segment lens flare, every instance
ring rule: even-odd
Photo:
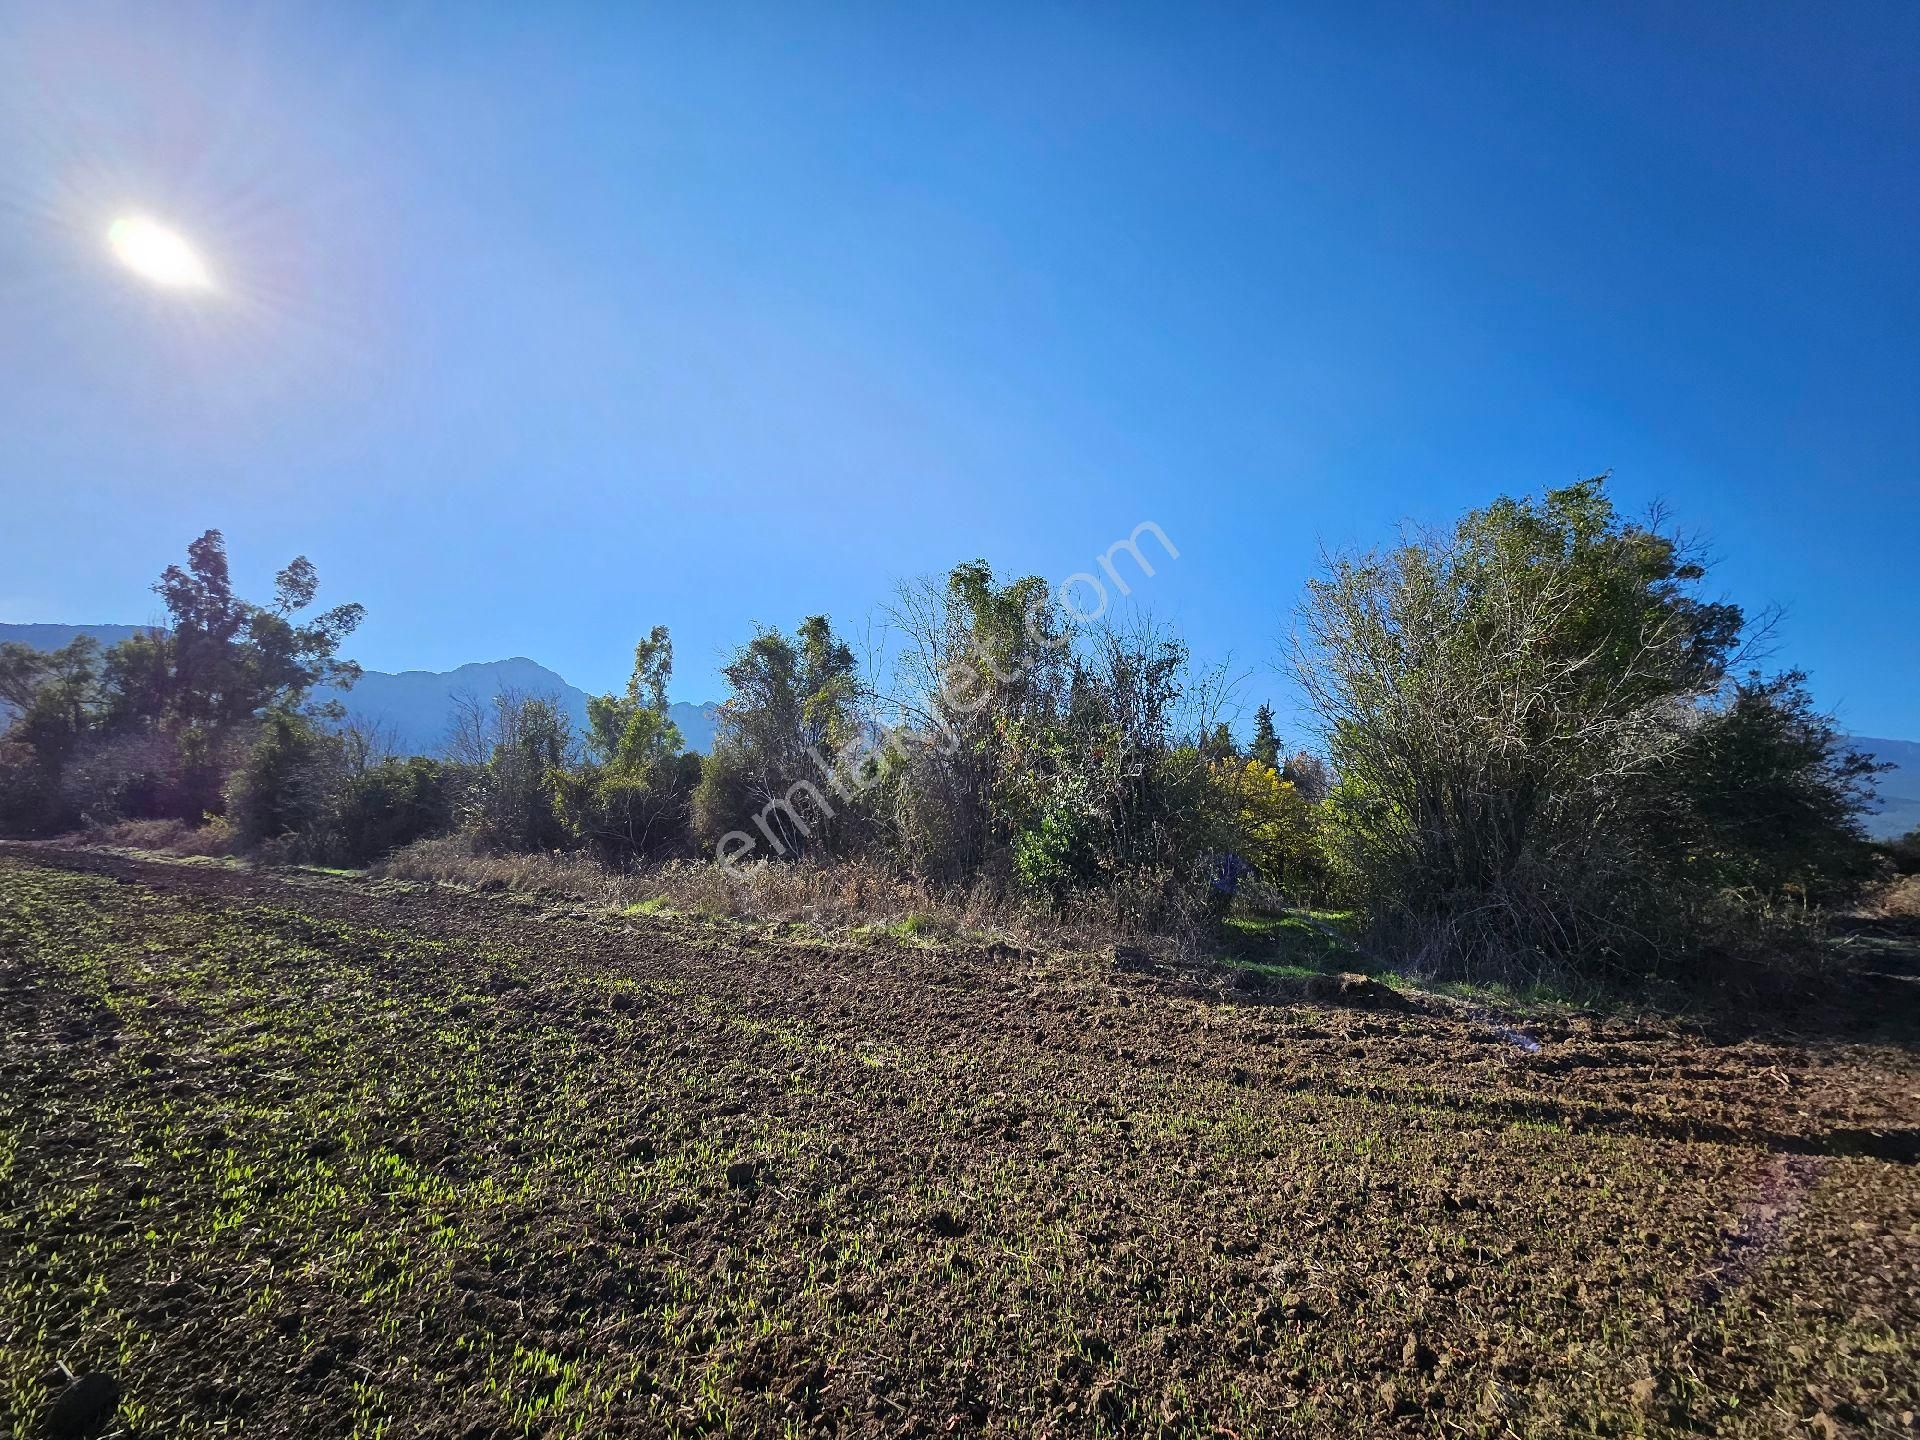
[[[108,242],[115,256],[132,271],[154,284],[171,289],[204,290],[213,288],[213,278],[205,263],[185,238],[175,231],[144,215],[124,215],[114,220],[108,230]]]

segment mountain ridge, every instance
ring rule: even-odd
[[[504,693],[555,700],[578,732],[586,730],[588,693],[529,657],[517,656],[495,661],[469,662],[449,671],[411,670],[392,672],[366,670],[352,689],[315,692],[318,699],[337,699],[346,709],[348,718],[390,734],[395,747],[410,753],[441,754],[446,750],[456,712],[466,699],[489,703]],[[680,729],[686,749],[705,754],[711,747],[717,722],[717,702],[671,702],[668,715]]]

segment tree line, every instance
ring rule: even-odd
[[[167,624],[106,650],[83,638],[53,653],[1,646],[0,826],[40,835],[140,818],[225,828],[236,846],[271,858],[362,865],[422,838],[458,833],[485,850],[585,850],[614,868],[696,857],[724,866],[863,861],[946,888],[983,888],[1042,909],[1097,903],[1121,926],[1150,928],[1250,904],[1334,904],[1362,911],[1377,942],[1431,971],[1576,969],[1640,972],[1760,935],[1768,916],[1842,901],[1884,864],[1859,827],[1877,766],[1845,746],[1795,670],[1766,674],[1751,663],[1766,630],[1729,601],[1705,598],[1706,565],[1658,518],[1622,518],[1601,478],[1472,511],[1451,528],[1330,560],[1301,599],[1287,668],[1319,727],[1322,756],[1286,751],[1264,704],[1244,745],[1221,719],[1225,677],[1196,669],[1182,640],[1147,621],[1081,623],[1040,578],[998,575],[982,560],[901,589],[886,613],[893,653],[867,666],[824,614],[757,632],[732,655],[712,753],[689,754],[667,711],[674,647],[664,625],[639,639],[625,690],[592,698],[581,730],[547,697],[512,695],[464,706],[442,757],[392,756],[313,692],[350,686],[358,669],[337,653],[362,616],[353,604],[312,615],[318,577],[303,558],[285,568],[265,605],[234,595],[222,536],[210,530],[157,582]]]

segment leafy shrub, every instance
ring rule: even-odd
[[[1242,762],[1228,762],[1210,766],[1209,779],[1214,801],[1231,832],[1231,849],[1248,861],[1271,888],[1299,900],[1322,898],[1326,890],[1327,873],[1320,845],[1318,810],[1297,787],[1269,765],[1253,758]]]
[[[1339,558],[1310,586],[1295,669],[1330,738],[1338,779],[1327,810],[1332,857],[1389,936],[1430,967],[1645,968],[1698,950],[1720,923],[1703,897],[1738,889],[1771,900],[1790,886],[1827,897],[1847,885],[1844,858],[1860,841],[1853,819],[1874,766],[1840,749],[1831,725],[1812,711],[1796,675],[1730,686],[1727,675],[1746,623],[1738,607],[1696,597],[1704,572],[1670,535],[1617,518],[1601,478],[1526,501],[1504,500],[1466,516],[1450,534],[1417,536],[1389,552]]]
[[[588,765],[572,771],[556,772],[554,777],[556,812],[568,831],[606,863],[618,866],[683,850],[685,844],[690,798],[702,774],[700,756],[690,754],[659,758],[637,773],[612,766]]]
[[[1643,804],[1664,846],[1666,867],[1690,885],[1826,904],[1854,896],[1873,874],[1874,855],[1856,818],[1872,794],[1871,778],[1883,767],[1843,745],[1831,720],[1816,710],[1799,671],[1772,677],[1749,675],[1698,717]]]
[[[364,865],[416,840],[445,833],[451,827],[454,810],[447,771],[438,761],[419,757],[387,760],[350,779],[338,804],[333,826],[337,839],[337,856],[348,864]]]
[[[1016,833],[1011,851],[1014,879],[1027,894],[1040,898],[1058,908],[1071,890],[1092,884],[1098,876],[1099,818],[1084,793],[1076,793],[1072,777],[1048,796],[1039,815]]]
[[[323,848],[330,801],[338,776],[338,746],[320,733],[304,715],[284,709],[267,714],[246,760],[232,778],[227,795],[227,815],[242,846],[253,848],[270,841],[290,841],[289,854],[303,848],[312,852]]]

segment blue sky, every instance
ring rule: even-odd
[[[1920,737],[1920,162],[1920,6],[1661,6],[290,6],[0,4],[0,620],[142,621],[155,613],[146,585],[205,526],[226,530],[242,583],[258,592],[295,551],[317,562],[326,596],[369,606],[356,657],[385,670],[528,654],[593,689],[622,683],[635,637],[664,621],[678,644],[677,699],[717,696],[723,654],[753,627],[823,610],[857,632],[895,581],[981,555],[1006,570],[1062,577],[1150,518],[1182,552],[1138,593],[1211,660],[1231,652],[1251,703],[1286,693],[1270,662],[1319,550],[1386,540],[1395,526],[1610,469],[1625,506],[1661,499],[1720,556],[1716,587],[1743,603],[1786,607],[1779,661],[1808,667],[1818,696],[1856,733]],[[199,246],[219,284],[210,295],[160,293],[114,265],[102,236],[125,209],[159,216]]]

